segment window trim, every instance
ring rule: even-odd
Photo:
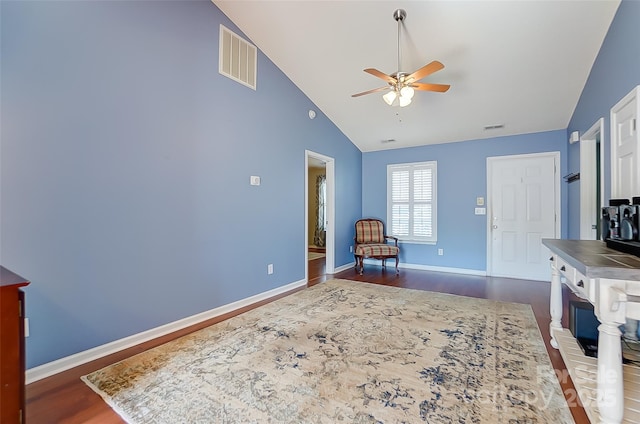
[[[387,223],[388,233],[398,238],[400,243],[419,244],[437,244],[437,161],[423,161],[418,162],[391,164],[387,164]],[[392,173],[398,170],[409,169],[411,173],[409,181],[410,192],[413,192],[413,182],[412,177],[415,168],[430,168],[432,171],[432,199],[431,203],[432,207],[432,236],[427,238],[426,237],[404,236],[399,236],[393,233],[392,208],[393,210],[392,191]],[[413,213],[410,209],[410,220],[413,220]]]

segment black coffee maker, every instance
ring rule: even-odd
[[[631,205],[621,205],[619,208],[620,230],[620,236],[622,240],[629,241],[636,241],[640,242],[640,196],[632,197]]]
[[[613,206],[602,207],[601,220],[601,232],[602,240],[619,239],[619,227],[618,208]]]
[[[640,196],[632,198],[631,202],[627,199],[611,199],[608,206],[602,208],[601,215],[601,230],[602,240],[606,242],[607,247],[622,252],[631,254],[640,257]]]
[[[602,207],[601,216],[601,230],[602,240],[620,240],[620,207],[623,206],[629,205],[629,199],[609,199],[609,206]]]
[[[601,213],[601,230],[602,240],[640,241],[640,196],[632,198],[631,205],[628,199],[610,199],[609,206],[603,207]]]

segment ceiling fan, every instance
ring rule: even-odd
[[[410,74],[400,71],[401,62],[400,53],[400,35],[401,25],[406,17],[406,11],[402,9],[398,9],[392,14],[398,25],[398,71],[392,74],[388,75],[376,69],[372,68],[363,69],[364,71],[387,82],[387,86],[374,89],[352,95],[352,97],[357,97],[372,93],[384,91],[389,91],[383,97],[384,101],[391,106],[396,104],[396,99],[400,107],[404,107],[410,104],[414,94],[414,90],[441,92],[446,92],[450,87],[450,85],[441,84],[421,83],[417,81],[445,67],[440,61],[433,61]]]

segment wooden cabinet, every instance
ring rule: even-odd
[[[24,334],[24,292],[19,288],[30,284],[26,279],[0,266],[0,404],[0,422],[4,424],[24,423],[25,397],[25,357]]]

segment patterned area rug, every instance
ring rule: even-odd
[[[135,356],[83,377],[84,381],[129,423],[486,423],[573,423],[572,418],[553,370],[530,306],[343,280],[330,280]]]

